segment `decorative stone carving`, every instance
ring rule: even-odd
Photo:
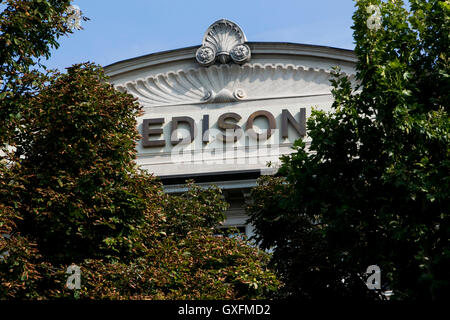
[[[198,49],[196,53],[196,58],[199,63],[203,65],[208,65],[213,64],[216,58],[214,50],[208,47],[202,47]]]
[[[207,103],[222,103],[235,102],[244,99],[246,95],[245,94],[244,90],[240,89],[236,89],[233,93],[229,90],[225,88],[216,93],[212,91],[209,92],[204,100]]]
[[[240,66],[235,64],[229,65],[215,65],[208,68],[195,68],[170,72],[126,82],[115,86],[119,91],[126,91],[137,97],[142,104],[146,107],[174,105],[224,103],[255,100],[297,97],[313,95],[331,94],[329,81],[331,70],[310,68],[302,66],[289,64],[265,64],[253,63]],[[349,79],[354,80],[354,74]]]
[[[251,56],[250,49],[247,44],[239,44],[241,45],[237,45],[230,51],[230,55],[233,60],[237,63],[243,63],[249,60],[250,56]]]
[[[227,63],[231,60],[236,63],[242,64],[250,60],[251,54],[250,47],[244,43],[247,41],[245,35],[239,26],[233,22],[225,19],[221,19],[213,23],[207,30],[203,38],[202,45],[196,52],[196,58],[199,64],[203,66],[208,66],[214,64],[216,60],[223,64]]]

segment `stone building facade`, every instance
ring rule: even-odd
[[[241,28],[229,20],[223,19],[213,23],[206,31],[203,37],[202,45],[150,54],[118,62],[105,67],[106,74],[110,77],[110,81],[118,90],[125,91],[135,96],[143,107],[145,113],[138,118],[138,128],[143,137],[137,145],[138,153],[137,162],[143,168],[160,177],[167,193],[180,193],[186,190],[185,179],[193,179],[199,184],[205,186],[214,184],[222,188],[230,207],[227,213],[226,226],[235,226],[248,235],[252,236],[252,227],[246,224],[245,203],[250,191],[259,176],[275,172],[281,155],[292,152],[292,143],[301,137],[308,144],[306,132],[306,121],[313,108],[329,110],[333,101],[329,79],[333,66],[339,66],[344,73],[354,79],[356,58],[353,51],[320,46],[277,42],[248,42]]]

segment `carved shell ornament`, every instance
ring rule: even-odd
[[[298,98],[300,97],[330,95],[330,87],[329,80],[332,69],[317,67],[315,68],[296,63],[258,63],[258,57],[251,63],[246,63],[251,57],[251,49],[246,43],[246,37],[239,26],[229,20],[223,19],[215,22],[207,30],[204,35],[202,45],[196,52],[195,56],[200,66],[193,66],[189,62],[189,67],[152,74],[145,74],[141,77],[125,81],[114,86],[120,91],[130,93],[139,99],[140,103],[149,108],[165,106],[217,104],[274,99]],[[352,82],[355,74],[349,74]]]
[[[203,38],[202,45],[196,52],[196,59],[201,66],[208,66],[213,64],[217,61],[221,64],[225,64],[231,61],[240,64],[247,62],[251,56],[251,51],[249,46],[245,42],[247,41],[245,35],[242,30],[237,24],[225,19],[221,19],[213,23],[207,30]]]
[[[193,68],[162,73],[126,82],[115,86],[119,91],[131,93],[136,97],[147,107],[153,107],[167,105],[175,105],[221,103],[256,100],[283,98],[330,94],[329,80],[332,69],[322,69],[290,64],[271,64],[249,63],[244,65],[230,64],[222,64],[214,65],[208,68]],[[349,74],[352,82],[355,74]]]

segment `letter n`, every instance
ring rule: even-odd
[[[306,134],[306,109],[304,108],[300,108],[300,121],[298,122],[287,109],[283,109],[282,112],[282,125],[281,123],[282,137],[284,138],[288,138],[288,124],[291,124],[294,129],[296,130],[299,135],[299,136],[304,137]]]

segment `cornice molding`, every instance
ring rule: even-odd
[[[268,55],[277,55],[303,57],[310,57],[331,60],[335,63],[346,62],[354,65],[357,61],[356,56],[352,50],[342,49],[330,47],[302,44],[279,42],[246,42],[250,48],[253,56],[256,58]],[[195,63],[195,53],[201,46],[190,47],[154,53],[113,63],[104,67],[106,74],[112,77],[119,77],[125,73],[169,63],[183,62],[192,64],[193,67]]]

